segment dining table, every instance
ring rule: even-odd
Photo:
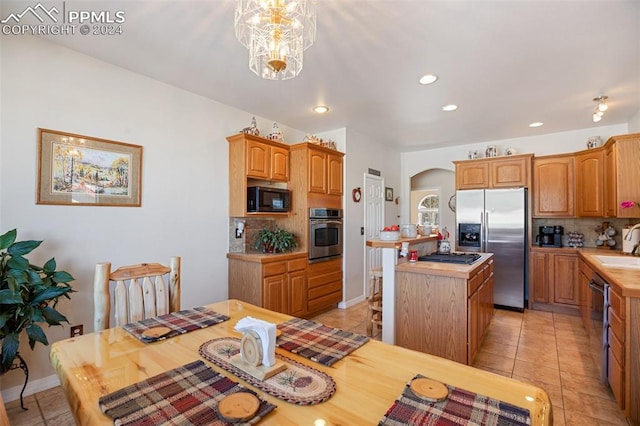
[[[77,424],[94,426],[114,424],[113,420],[102,412],[99,403],[101,397],[157,375],[195,361],[203,361],[215,371],[256,392],[258,396],[277,407],[260,419],[260,425],[377,425],[412,379],[418,375],[528,410],[532,425],[553,425],[551,401],[545,391],[533,385],[435,356],[371,339],[355,350],[329,366],[324,365],[277,347],[276,353],[327,374],[335,381],[335,393],[326,401],[312,405],[299,405],[276,398],[202,357],[198,350],[204,343],[213,339],[231,337],[242,338],[235,328],[239,320],[248,317],[278,324],[291,320],[291,316],[261,308],[239,300],[227,300],[206,305],[206,309],[228,316],[229,320],[187,333],[149,343],[142,342],[120,326],[52,343],[50,358]]]

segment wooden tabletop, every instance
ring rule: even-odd
[[[278,407],[261,421],[260,425],[332,425],[343,424],[356,425],[377,424],[387,410],[401,394],[405,385],[417,374],[507,402],[530,410],[533,425],[552,425],[551,406],[547,393],[537,387],[430,355],[375,341],[370,341],[330,368],[277,348],[278,353],[329,374],[336,381],[337,391],[327,402],[311,406],[298,406],[282,401],[254,388],[259,394]],[[239,319],[249,316],[275,323],[282,323],[291,317],[235,300],[213,303],[207,307],[217,312],[230,316],[230,320],[214,326],[150,344],[144,344],[119,327],[57,342],[52,345],[50,357],[78,425],[113,425],[112,420],[101,413],[98,404],[99,397],[163,372],[201,358],[197,352],[201,344],[211,339],[228,336],[240,336],[233,329]],[[217,371],[246,386],[251,386],[227,372],[205,361]]]

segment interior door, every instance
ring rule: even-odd
[[[384,179],[378,176],[364,173],[364,195],[363,200],[365,208],[364,211],[365,237],[364,241],[379,238],[379,233],[384,225]],[[366,297],[370,268],[381,267],[381,250],[378,248],[374,249],[366,246],[366,242],[364,246],[365,253],[363,293]]]

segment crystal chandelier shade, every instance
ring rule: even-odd
[[[303,68],[303,52],[314,43],[316,32],[316,18],[315,7],[310,0],[238,0],[235,15],[234,25],[237,39],[249,50],[249,67],[257,75],[265,79],[284,80],[297,76]]]

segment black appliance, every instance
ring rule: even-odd
[[[606,384],[608,371],[608,349],[609,345],[608,336],[608,322],[609,324],[608,311],[609,302],[608,293],[609,284],[597,274],[594,273],[589,283],[591,303],[590,306],[589,318],[590,326],[588,332],[589,344],[591,356],[600,374],[600,381]]]
[[[434,253],[418,257],[418,261],[427,261],[448,263],[467,264],[471,264],[478,260],[482,255],[475,253],[454,253],[454,252],[446,254],[436,252]]]
[[[316,208],[311,208],[309,212],[309,238],[308,257],[310,263],[318,262],[328,260],[342,256],[343,248],[343,217],[341,209]]]
[[[539,226],[539,233],[536,237],[536,242],[539,246],[544,247],[562,247],[562,238],[564,231],[563,226]]]
[[[458,226],[458,246],[462,249],[470,247],[479,248],[481,247],[481,223],[460,223]]]
[[[289,190],[285,189],[257,186],[252,186],[247,188],[247,212],[289,212],[291,204],[291,196]]]

